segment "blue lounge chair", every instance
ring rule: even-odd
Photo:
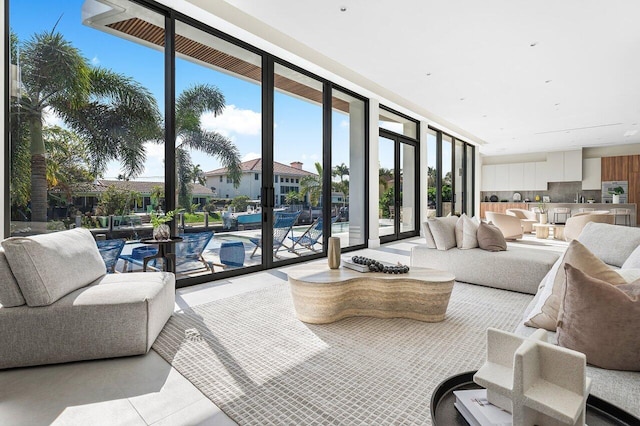
[[[280,212],[274,212],[273,239],[274,257],[278,259],[277,252],[283,247],[288,249],[290,248],[283,243],[291,230],[301,212],[299,211],[294,213]],[[252,258],[255,254],[258,248],[262,248],[262,238],[250,238],[251,242],[256,245],[250,257]]]
[[[97,246],[102,257],[105,263],[106,271],[108,273],[112,273],[116,272],[115,267],[124,246],[125,241],[121,239],[114,239],[110,240],[100,240],[96,241]]]
[[[314,252],[320,252],[314,246],[318,243],[323,234],[323,221],[321,216],[311,225],[305,231],[302,235],[297,237],[292,235],[288,238],[294,242],[289,251],[300,256],[301,254],[297,252],[296,246],[308,249]],[[331,217],[331,224],[335,223],[339,217]]]
[[[206,247],[212,238],[214,233],[210,231],[206,232],[180,234],[179,236],[183,238],[182,242],[175,245],[176,249],[176,273],[182,273],[204,267],[209,271],[213,273],[213,268],[212,264],[204,259],[202,255]]]

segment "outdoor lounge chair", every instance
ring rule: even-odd
[[[122,251],[125,243],[125,241],[121,239],[114,239],[110,240],[100,240],[96,241],[97,246],[102,257],[105,263],[107,273],[112,273],[116,272],[115,267]]]
[[[274,212],[273,237],[274,258],[278,258],[277,253],[282,247],[289,249],[290,247],[286,246],[284,242],[291,230],[301,212],[299,211],[294,213],[280,212]],[[262,248],[262,238],[255,237],[250,239],[251,242],[256,245],[250,257],[252,258],[255,254],[258,248]]]
[[[202,255],[204,251],[214,234],[212,231],[204,232],[180,234],[179,236],[183,238],[182,242],[176,244],[176,273],[178,274],[204,267],[209,271],[213,272],[213,268],[210,262],[206,261]]]
[[[321,216],[300,236],[296,237],[292,235],[288,238],[294,242],[289,251],[301,256],[300,255],[295,247],[302,247],[312,251],[313,252],[320,252],[314,246],[316,245],[323,234],[323,221]],[[339,217],[331,217],[331,224],[335,223]]]

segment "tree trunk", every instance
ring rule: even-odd
[[[47,218],[47,191],[46,168],[46,160],[42,130],[42,124],[40,115],[30,118],[31,159],[31,221],[42,224],[46,224]]]

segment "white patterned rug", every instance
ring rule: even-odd
[[[487,326],[513,331],[532,296],[456,282],[444,323],[427,323],[404,319],[350,318],[328,325],[309,325],[296,320],[288,283],[206,304],[173,315],[152,347],[239,425],[388,425],[430,425],[430,397],[437,384],[454,374],[479,368],[484,362]]]

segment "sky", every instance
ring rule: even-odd
[[[81,21],[82,0],[10,0],[10,25],[21,41],[29,39],[34,33],[51,30],[59,19],[56,29],[82,53],[93,65],[107,68],[130,77],[149,89],[156,98],[161,111],[164,111],[164,61],[162,52],[83,25]],[[261,157],[261,90],[260,86],[180,58],[176,58],[176,95],[192,85],[205,83],[217,86],[225,96],[226,106],[224,113],[216,117],[209,112],[201,117],[202,127],[210,131],[215,131],[231,139],[239,149],[243,161]],[[314,162],[322,162],[322,111],[320,106],[277,92],[275,98],[275,129],[274,156],[276,161],[286,164],[296,161],[302,161],[304,170],[315,171]],[[348,163],[349,118],[346,114],[333,112],[333,164]],[[137,180],[164,180],[164,145],[149,143],[147,147],[147,158],[144,171]],[[192,161],[205,171],[221,167],[217,159],[192,150]],[[111,162],[103,177],[108,179],[117,177],[121,173],[118,162]],[[47,124],[64,125],[51,110],[46,119]],[[393,168],[393,161],[381,156],[381,166]]]

